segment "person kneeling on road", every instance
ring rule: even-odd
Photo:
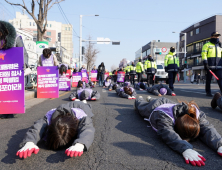
[[[46,145],[47,145],[48,149],[55,150],[66,148],[65,154],[70,157],[77,156],[82,156],[83,152],[88,150],[94,140],[94,136],[95,130],[93,126],[92,119],[93,113],[90,105],[79,101],[69,102],[70,103],[60,105],[59,107],[51,110],[47,112],[44,118],[37,120],[34,124],[26,133],[25,137],[20,145],[21,149],[15,154],[21,158],[25,158],[30,157],[32,153],[38,154],[40,148],[36,145],[40,140],[44,140]]]
[[[204,112],[200,111],[198,105],[194,101],[188,102],[176,103],[166,98],[161,98],[155,99],[148,96],[146,102],[141,95],[135,102],[134,106],[136,111],[143,117],[150,122],[150,125],[170,148],[182,154],[187,164],[191,163],[194,166],[204,166],[206,159],[192,148],[194,147],[188,142],[198,137],[207,145],[215,151],[222,157],[222,139],[220,135],[212,125],[208,121]]]
[[[148,87],[147,86],[144,82],[140,82],[136,84],[135,85],[135,89],[140,90],[147,90]]]
[[[86,83],[80,80],[79,81],[77,87],[77,89],[83,89],[91,87],[89,85],[89,84]]]
[[[89,88],[84,88],[86,89],[78,89],[74,91],[74,92],[70,94],[69,99],[72,101],[78,101],[80,100],[84,102],[85,104],[87,99],[88,100],[94,101],[99,99],[100,97],[100,93],[97,91],[93,91],[93,90]]]
[[[153,94],[157,96],[168,95],[176,96],[177,95],[173,92],[172,91],[167,85],[162,84],[158,84],[151,87],[148,87],[147,90],[148,92]]]
[[[111,80],[109,76],[108,76],[104,82],[103,81],[103,85],[104,89],[105,87],[109,87],[112,81]]]
[[[126,87],[117,88],[116,91],[117,95],[123,98],[132,99],[136,99],[136,94],[137,96],[135,89],[134,89],[131,87],[124,86]]]

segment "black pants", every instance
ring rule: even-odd
[[[134,85],[135,83],[135,74],[131,74],[130,77],[130,83]]]
[[[113,80],[116,84],[117,80],[117,75],[113,75]]]
[[[153,79],[155,74],[147,74],[147,84],[149,88],[150,84],[152,84],[152,87],[155,83],[155,81]]]
[[[174,87],[173,84],[175,83],[175,79],[177,74],[178,73],[174,71],[170,71],[168,72],[169,82],[169,88],[173,91],[174,91]]]
[[[127,81],[129,81],[129,75],[125,75],[125,81],[124,79],[125,83]]]
[[[142,82],[141,79],[142,81],[142,73],[137,73],[138,77],[137,76],[138,81],[139,82],[137,83]]]
[[[205,90],[208,95],[210,93],[211,95],[211,84],[212,74],[208,71],[207,70],[206,79],[206,83]],[[222,91],[222,70],[220,69],[217,70],[213,69],[211,71],[220,79],[218,80],[217,81],[217,82],[219,86],[221,93]]]

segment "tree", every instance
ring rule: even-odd
[[[94,48],[94,44],[93,44],[89,41],[87,42],[86,43],[86,53],[85,51],[84,59],[87,65],[87,71],[90,71],[93,66],[95,63],[97,56],[97,55],[100,51],[99,50]],[[89,36],[88,40],[91,40],[91,37]]]
[[[12,3],[7,0],[5,0],[8,4],[13,5],[20,6],[26,10],[28,14],[32,17],[35,22],[37,26],[37,41],[41,41],[43,40],[43,36],[46,31],[47,20],[47,16],[48,12],[52,7],[55,4],[57,4],[65,0],[32,0],[31,5],[31,10],[30,10],[27,8],[25,3],[24,0],[22,0],[24,4]],[[39,9],[38,20],[37,17],[35,15],[35,3],[37,3],[39,7]]]
[[[111,67],[111,71],[113,71],[117,69],[117,66],[116,65],[112,65]]]

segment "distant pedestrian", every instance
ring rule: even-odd
[[[144,72],[144,68],[142,62],[142,61],[140,58],[139,61],[136,65],[136,70],[138,83],[141,82],[142,82],[142,75]]]
[[[200,74],[198,74],[197,79],[197,83],[199,86],[200,82]]]
[[[97,69],[95,64],[92,70],[92,71],[96,71]],[[93,81],[93,82],[95,86],[97,82],[95,81]],[[97,72],[97,74],[98,74],[98,73]]]
[[[191,78],[191,82],[193,85],[194,79],[194,73],[192,73]]]
[[[103,62],[98,66],[98,69],[97,80],[99,80],[99,86],[102,87],[103,85],[105,70],[105,66]]]

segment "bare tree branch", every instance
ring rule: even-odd
[[[57,0],[57,2],[52,3],[50,7],[47,9],[50,10],[53,5],[56,4],[60,3],[61,2],[65,0],[61,0],[59,1]]]

